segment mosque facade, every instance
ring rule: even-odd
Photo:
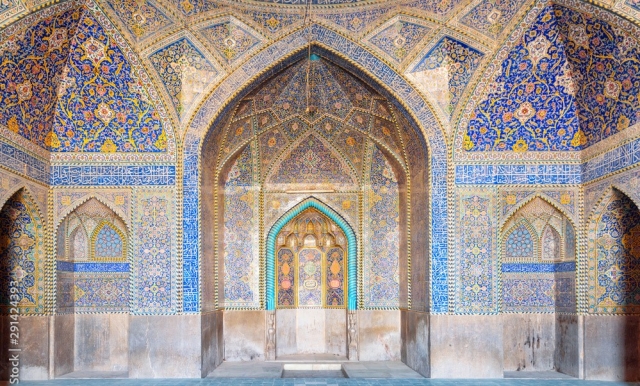
[[[640,380],[640,0],[153,0],[0,0],[0,327],[0,379],[52,379],[74,372],[118,373],[130,378],[204,378],[224,361],[268,361],[299,355],[331,355],[349,361],[401,361],[426,378],[502,378],[507,371],[557,371],[579,379]],[[20,349],[18,366],[7,360]]]

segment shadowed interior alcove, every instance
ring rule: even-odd
[[[625,193],[614,186],[609,186],[601,195],[598,203],[591,212],[587,226],[589,244],[587,253],[588,269],[588,308],[591,315],[585,319],[585,334],[591,337],[592,344],[585,349],[585,356],[590,357],[597,355],[597,350],[604,346],[609,354],[590,366],[591,375],[598,379],[609,379],[613,377],[619,380],[636,381],[640,378],[640,369],[637,365],[640,360],[640,280],[640,212],[636,203]]]
[[[348,319],[346,304],[334,327],[323,326],[323,331],[333,329],[340,348],[332,351],[338,356],[346,356],[349,336],[354,336],[359,360],[397,360],[407,358],[406,349],[412,349],[410,338],[415,319],[408,321],[406,312],[411,308],[413,277],[416,283],[417,311],[426,312],[428,239],[427,164],[425,145],[415,128],[396,105],[374,90],[363,80],[366,76],[346,70],[331,60],[334,55],[316,47],[308,59],[298,53],[242,95],[220,115],[203,145],[202,189],[203,290],[204,328],[215,325],[215,330],[207,330],[211,340],[224,340],[224,352],[218,346],[210,345],[215,360],[263,360],[269,357],[269,287],[283,283],[269,283],[269,231],[284,214],[311,197],[330,208],[351,227],[354,233],[354,245],[345,245],[356,268],[346,281],[356,295],[346,301],[353,302],[354,315],[352,322],[358,334],[347,335]],[[281,310],[276,312],[274,331],[277,356],[307,352],[307,348],[297,352],[285,344],[283,332],[298,326],[299,316],[319,312],[298,307],[297,311]],[[286,239],[276,247],[274,265]],[[310,96],[309,111],[304,96],[308,86]],[[318,227],[335,228],[330,221]],[[341,237],[323,230],[324,235],[336,238]],[[419,227],[410,232],[414,218]]]
[[[39,209],[30,191],[26,188],[20,188],[1,204],[0,213],[0,334],[0,345],[3,349],[0,355],[0,379],[8,379],[12,371],[10,357],[13,353],[8,349],[19,349],[18,342],[26,346],[25,341],[35,349],[41,351],[40,358],[45,354],[47,340],[41,337],[46,334],[47,324],[37,317],[46,313],[45,302],[45,260],[44,247],[46,227]],[[20,333],[29,328],[31,334],[23,335],[20,342]]]
[[[576,344],[578,330],[576,314],[576,236],[575,229],[569,218],[546,199],[539,196],[535,196],[521,204],[508,218],[502,228],[501,240],[502,246],[502,306],[504,325],[503,339],[504,349],[504,371],[558,371],[574,376],[578,376],[579,349]],[[560,196],[560,202],[566,202],[569,198]]]
[[[90,377],[94,374],[118,374],[126,376],[129,363],[129,265],[128,252],[129,232],[126,224],[115,212],[96,198],[88,198],[67,215],[58,225],[56,243],[57,305],[55,336],[59,343],[56,347],[57,358],[54,375],[59,376],[74,372],[81,372]]]

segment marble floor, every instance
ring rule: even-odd
[[[469,379],[464,380],[452,379],[368,379],[364,378],[356,379],[348,379],[328,378],[324,379],[314,378],[266,379],[236,378],[208,378],[206,379],[155,379],[151,380],[133,379],[92,380],[80,379],[60,379],[49,381],[22,381],[19,385],[36,386],[150,386],[226,386],[230,385],[237,386],[365,386],[508,386],[604,386],[629,385],[630,383],[594,381],[583,381],[572,379],[553,380],[547,379],[485,379],[481,380]]]
[[[283,373],[289,379],[292,371],[300,371],[300,378],[317,378],[319,372],[341,371],[345,374],[341,377],[354,379],[359,378],[400,379],[422,379],[423,377],[400,361],[360,362],[328,361],[316,357],[311,360],[301,360],[299,356],[294,360],[280,359],[274,362],[224,362],[210,374],[207,378],[237,378],[244,377],[268,379],[273,378],[283,378]],[[328,378],[333,378],[326,372]]]
[[[343,358],[313,356],[306,358],[294,357],[284,358],[271,362],[225,362],[206,378],[202,379],[124,379],[128,373],[73,372],[55,380],[45,381],[21,381],[20,385],[47,386],[67,385],[72,386],[193,386],[199,385],[222,386],[228,385],[239,386],[394,386],[569,386],[631,385],[630,383],[594,381],[581,381],[563,374],[551,371],[543,372],[505,372],[504,379],[425,379],[401,362],[350,362]],[[86,379],[99,377],[103,379]]]

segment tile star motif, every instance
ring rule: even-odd
[[[422,9],[433,13],[439,16],[446,16],[450,14],[459,4],[463,2],[462,0],[418,0],[408,5],[409,7],[414,8]]]
[[[233,18],[229,18],[228,20],[220,21],[200,29],[201,33],[219,54],[230,63],[234,63],[258,46],[261,41],[258,34],[247,26]]]
[[[253,19],[257,23],[263,26],[268,32],[273,34],[281,32],[284,29],[302,20],[302,16],[298,13],[294,14],[277,13],[273,12],[251,11],[247,11],[243,13]]]
[[[468,45],[449,36],[445,36],[432,48],[424,55],[408,75],[423,89],[427,91],[438,103],[442,110],[448,117],[452,115],[468,83],[484,56],[483,53]]]
[[[183,119],[194,105],[199,98],[217,77],[218,71],[212,63],[186,36],[150,54],[149,59],[163,82],[179,117]]]
[[[391,9],[387,8],[380,8],[365,11],[361,11],[353,13],[343,13],[345,12],[321,15],[321,17],[330,21],[352,32],[361,32],[367,27],[375,24],[376,20],[383,18],[386,13]]]
[[[172,4],[181,12],[185,15],[190,16],[220,8],[220,5],[216,4],[213,0],[168,0],[168,2]]]
[[[502,32],[516,14],[523,4],[523,0],[484,0],[460,19],[461,23],[493,38],[497,38]]]
[[[388,26],[368,39],[370,43],[388,55],[397,62],[401,62],[407,55],[426,35],[431,29],[422,25],[417,24],[406,21],[398,20]]]
[[[133,36],[136,41],[140,41],[172,25],[173,21],[152,1],[148,0],[109,0],[108,3],[118,17]]]

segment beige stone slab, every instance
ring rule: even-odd
[[[266,336],[265,323],[265,311],[224,311],[224,326],[223,328],[225,361],[263,361],[265,358]]]
[[[328,363],[283,363],[283,369],[286,370],[314,371],[336,371],[342,369],[342,364],[338,363],[334,364]]]
[[[431,330],[430,334],[431,350],[431,378],[503,378],[503,345],[502,341],[503,329],[501,315],[430,315]]]
[[[298,354],[303,354],[326,353],[326,340],[325,336],[326,326],[326,318],[324,309],[298,309],[296,321],[296,345]]]
[[[359,351],[359,361],[378,361],[382,360],[391,361],[397,361],[401,359],[400,311],[395,310],[389,311],[367,310],[358,311],[358,321],[359,329],[358,333]]]

